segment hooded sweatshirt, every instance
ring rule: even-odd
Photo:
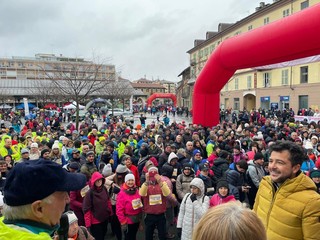
[[[95,172],[92,176],[90,183],[90,190],[86,194],[84,198],[83,205],[83,209],[86,227],[90,227],[93,224],[97,224],[106,221],[112,214],[112,208],[110,198],[108,193],[104,185],[105,180],[103,176],[99,172]],[[102,184],[98,189],[95,185],[96,180],[97,181],[99,180],[102,179]]]

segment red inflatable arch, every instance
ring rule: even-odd
[[[237,70],[282,62],[320,54],[320,3],[290,16],[248,32],[223,41],[210,57],[199,75],[194,88],[193,101],[193,123],[209,127],[215,126],[219,123],[220,91]]]
[[[157,98],[168,98],[172,99],[174,106],[176,107],[177,102],[176,95],[171,93],[155,93],[151,95],[147,100],[147,106],[151,106],[152,105],[152,101]]]

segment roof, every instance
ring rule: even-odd
[[[165,87],[160,84],[154,83],[131,83],[131,85],[135,88],[156,88],[165,89]]]

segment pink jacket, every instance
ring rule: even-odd
[[[117,196],[116,205],[116,214],[118,218],[121,225],[126,224],[133,224],[132,219],[131,221],[130,216],[137,215],[141,213],[142,213],[142,202],[138,189],[136,190],[135,194],[131,195],[127,193],[126,192],[124,188],[121,188],[121,190]]]
[[[216,194],[214,194],[210,200],[210,207],[213,207],[221,204],[226,203],[230,201],[236,201],[233,195],[230,195],[224,198],[221,198],[217,192]]]

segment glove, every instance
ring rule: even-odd
[[[121,225],[122,232],[124,232],[126,234],[128,231],[128,225],[126,224],[122,224],[124,225]]]
[[[177,234],[179,238],[181,238],[182,230],[182,228],[177,228]]]
[[[190,198],[193,203],[195,200],[197,200],[197,199],[195,194],[191,194]]]

